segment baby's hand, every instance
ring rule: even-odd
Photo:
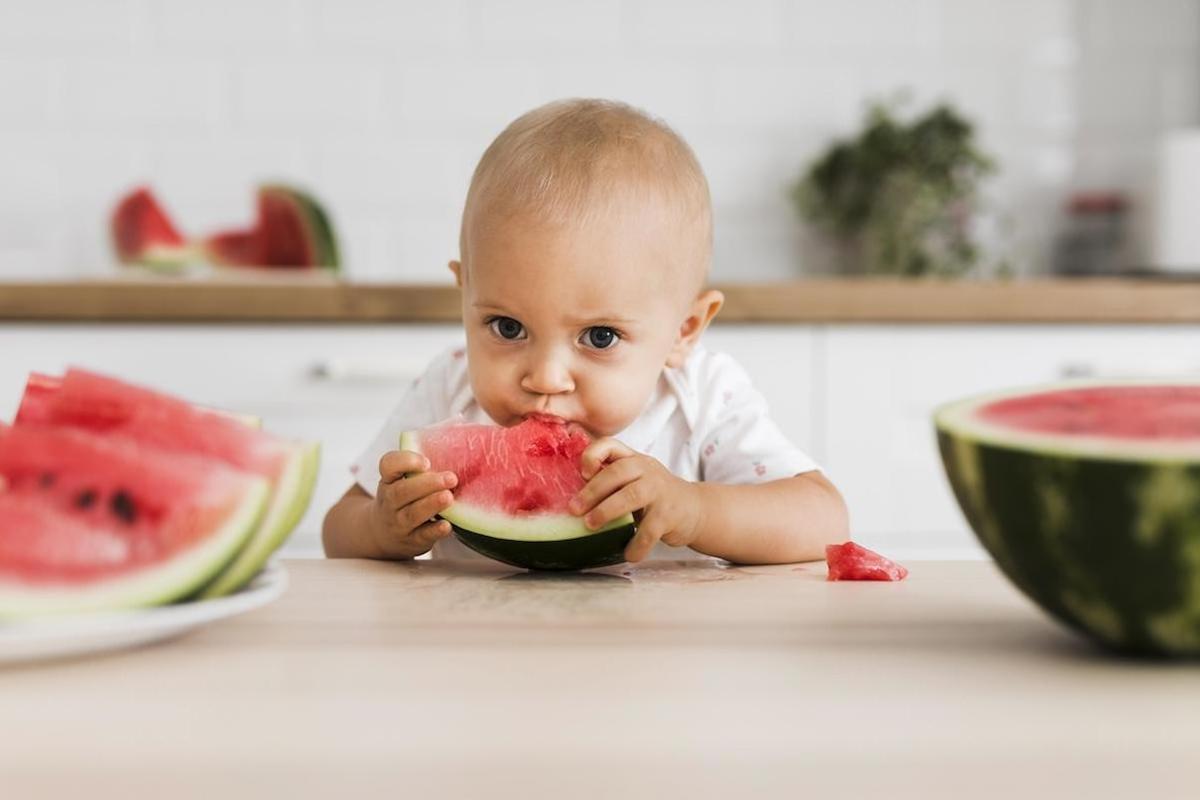
[[[408,559],[429,551],[435,542],[452,533],[449,522],[431,519],[453,503],[453,495],[449,490],[457,484],[456,476],[449,472],[440,473],[428,472],[430,465],[424,455],[411,451],[389,451],[379,461],[380,479],[372,510],[372,528],[377,545],[386,558]]]
[[[634,512],[639,521],[637,533],[625,550],[626,560],[635,562],[645,558],[659,539],[672,547],[692,544],[700,530],[700,507],[697,484],[678,478],[657,460],[636,452],[613,438],[594,441],[582,454],[582,476],[588,482],[570,503],[568,509],[572,514],[585,515],[585,524],[590,528],[597,529],[627,513]]]

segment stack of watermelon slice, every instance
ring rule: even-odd
[[[253,421],[198,407],[180,399],[83,370],[70,369],[61,377],[31,374],[13,426],[0,426],[0,618],[135,608],[193,598],[215,598],[239,590],[254,577],[299,521],[311,497],[320,456],[317,445],[284,441],[259,429]]]
[[[320,268],[336,273],[341,266],[336,237],[329,216],[313,195],[294,187],[278,184],[259,186],[257,194],[257,218],[252,226],[218,232],[191,242],[182,234],[149,188],[142,185],[126,195],[117,203],[110,224],[113,247],[121,264],[142,266],[161,271],[176,271],[201,258],[223,267],[306,270]]]

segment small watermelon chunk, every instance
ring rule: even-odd
[[[121,437],[164,451],[210,458],[227,466],[264,477],[272,484],[270,501],[256,533],[234,562],[202,593],[207,597],[231,593],[250,581],[296,526],[307,508],[313,492],[319,463],[319,447],[315,444],[283,441],[228,414],[200,408],[178,398],[81,369],[69,369],[62,379],[31,373],[16,418],[16,425],[54,425]]]
[[[896,581],[903,580],[909,572],[906,568],[876,553],[853,542],[826,546],[826,557],[829,581]]]
[[[328,214],[313,196],[296,188],[282,185],[264,185],[258,189],[256,222],[253,228],[222,231],[209,236],[203,244],[210,260],[219,265],[237,267],[292,268],[301,269],[319,267],[334,271],[339,270],[340,262],[336,240]]]
[[[148,187],[142,186],[132,191],[121,199],[113,212],[110,225],[113,244],[118,260],[123,264],[144,266],[155,269],[174,270],[181,268],[193,259],[194,252]]]
[[[440,515],[452,525],[458,540],[483,555],[524,569],[577,570],[623,562],[623,551],[635,532],[634,518],[629,514],[594,532],[566,509],[569,502],[584,486],[579,459],[591,440],[582,428],[549,417],[533,417],[510,429],[491,425],[443,424],[402,434],[400,448],[421,453],[429,459],[432,471],[453,471],[458,479],[454,504]]]
[[[121,438],[46,426],[16,426],[0,432],[0,616],[11,617],[121,609],[171,602],[193,593],[225,568],[253,534],[266,507],[270,487],[263,478],[195,456],[163,451]]]

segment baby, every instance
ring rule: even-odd
[[[585,486],[569,505],[593,529],[632,511],[640,524],[624,555],[633,563],[650,556],[679,558],[663,545],[742,563],[778,563],[821,559],[825,545],[847,539],[847,513],[839,493],[809,458],[788,442],[766,414],[766,403],[731,357],[706,351],[698,340],[723,303],[721,292],[704,288],[711,254],[712,226],[708,182],[688,145],[665,124],[623,104],[596,100],[567,100],[537,108],[512,122],[485,151],[473,175],[462,217],[459,260],[449,265],[461,289],[466,348],[442,354],[419,378],[355,465],[357,481],[326,515],[323,536],[327,556],[410,559],[433,549],[433,557],[480,558],[450,537],[450,525],[434,518],[452,503],[456,475],[431,471],[420,453],[396,450],[400,433],[453,417],[510,426],[533,414],[547,414],[580,424],[595,438],[581,459]]]

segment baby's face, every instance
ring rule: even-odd
[[[612,436],[627,427],[644,408],[665,365],[681,364],[689,345],[680,341],[695,302],[695,283],[683,262],[693,253],[650,212],[629,210],[581,225],[559,228],[519,218],[481,219],[471,229],[466,264],[453,264],[464,290],[463,307],[472,390],[484,411],[501,426],[513,425],[533,413],[551,414],[580,424],[595,436]]]

